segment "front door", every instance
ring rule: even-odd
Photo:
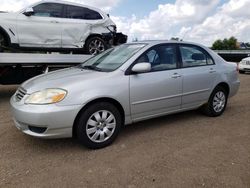
[[[63,8],[63,4],[51,3],[42,3],[33,7],[34,14],[30,16],[26,16],[21,13],[17,18],[17,26],[19,42],[20,46],[27,47],[36,47],[57,48],[61,47],[62,28],[61,24]]]
[[[142,55],[135,63],[146,62],[151,63],[151,71],[146,73],[134,74],[130,75],[130,96],[131,114],[134,121],[140,120],[174,111],[179,110],[181,106],[182,84],[182,77],[179,72],[178,66],[178,62],[176,52],[176,45],[167,44],[154,47],[149,50]]]

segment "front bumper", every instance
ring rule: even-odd
[[[14,95],[10,101],[11,107],[11,111],[13,116],[14,122],[16,127],[24,133],[35,137],[44,138],[63,138],[72,137],[72,130],[75,118],[82,107],[80,105],[68,106],[46,105],[27,105],[20,102],[16,102]]]
[[[244,71],[250,71],[250,65],[242,64],[240,62],[239,66],[239,70]]]

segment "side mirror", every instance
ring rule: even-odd
[[[149,72],[151,69],[151,64],[149,63],[143,62],[145,63],[139,63],[133,66],[132,71],[136,73],[142,73]]]
[[[27,8],[23,14],[26,16],[30,16],[34,14],[34,12],[33,8]]]

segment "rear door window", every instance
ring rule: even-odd
[[[93,20],[97,20],[102,19],[102,16],[97,12],[88,8],[81,7],[68,5],[66,7],[66,18],[72,19],[76,19]]]
[[[180,49],[182,62],[182,67],[193,67],[209,65],[213,65],[214,63],[213,59],[203,50],[199,47],[198,46],[180,45]]]

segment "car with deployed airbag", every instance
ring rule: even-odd
[[[38,76],[23,83],[12,97],[10,101],[14,121],[17,128],[26,134],[41,138],[54,138],[75,137],[88,148],[101,148],[109,145],[115,140],[122,126],[136,122],[165,115],[200,108],[204,114],[214,117],[222,115],[226,108],[228,99],[236,94],[240,85],[237,64],[233,63],[228,63],[207,47],[194,43],[171,41],[144,41],[124,44],[107,50],[91,58],[78,66]]]

